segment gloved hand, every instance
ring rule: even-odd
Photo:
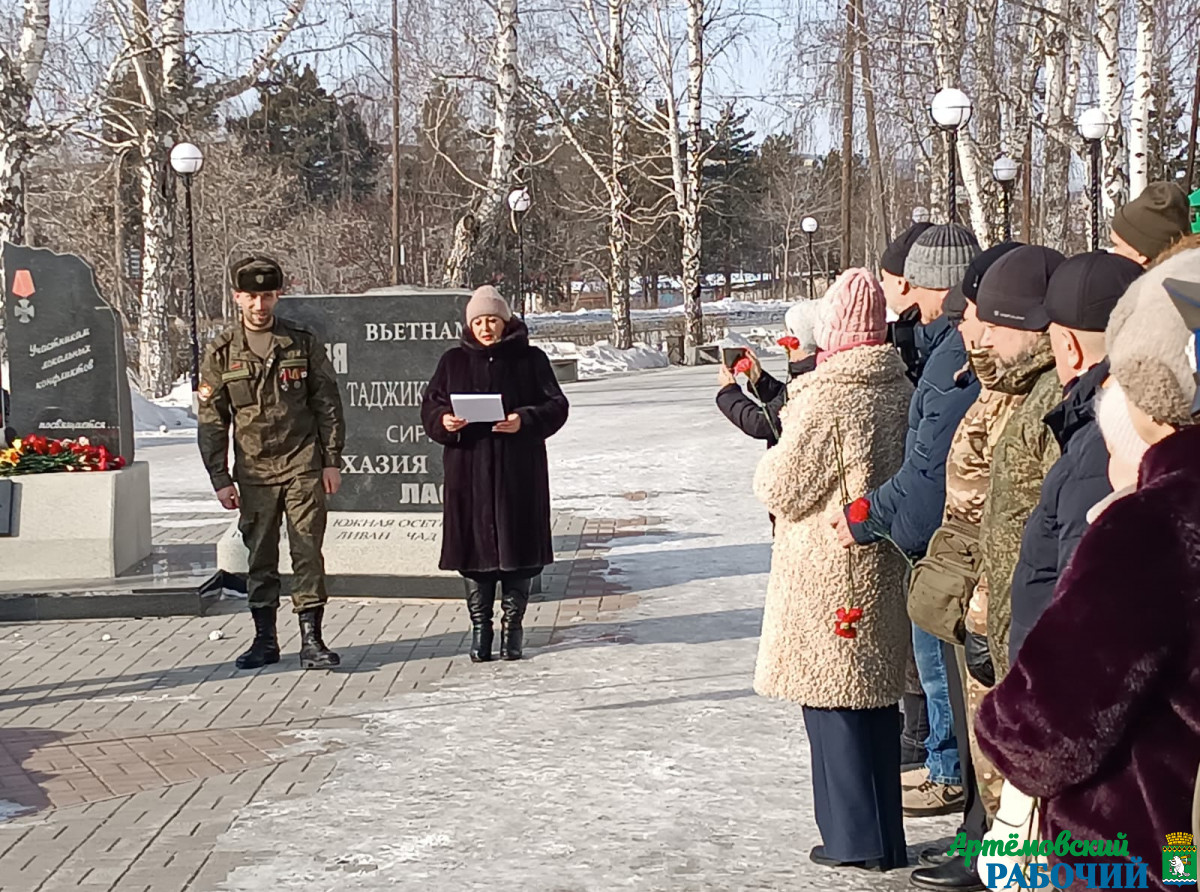
[[[996,680],[994,667],[990,651],[987,636],[967,632],[964,643],[966,666],[969,675],[978,682],[988,688],[994,686]]]

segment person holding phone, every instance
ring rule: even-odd
[[[523,650],[523,620],[533,581],[554,558],[551,529],[548,462],[545,441],[567,422],[569,407],[546,354],[529,343],[528,329],[493,286],[477,288],[466,308],[466,327],[460,345],[444,353],[423,397],[422,418],[427,436],[444,447],[444,520],[440,569],[459,572],[465,579],[466,598],[473,629],[470,657],[475,663],[492,660],[493,613],[497,587],[502,597],[501,660],[520,660]],[[453,413],[454,395],[499,394],[506,414],[503,421],[471,423]]]
[[[749,437],[765,441],[769,449],[778,443],[780,429],[779,414],[786,400],[786,383],[778,380],[765,371],[754,351],[747,349],[740,352],[751,360],[751,368],[747,376],[754,399],[738,385],[732,362],[723,361],[718,373],[720,388],[716,398],[717,406],[727,419]],[[817,347],[814,334],[819,313],[824,305],[822,301],[805,301],[796,304],[788,310],[784,320],[787,333],[798,342],[797,346],[788,348],[788,382],[816,368]]]

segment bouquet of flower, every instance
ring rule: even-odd
[[[86,437],[75,440],[53,440],[37,435],[31,435],[14,441],[11,447],[0,451],[0,477],[38,473],[105,471],[123,468],[126,462],[122,456],[111,454],[106,446],[93,446]]]

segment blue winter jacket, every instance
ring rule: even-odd
[[[967,354],[963,340],[956,327],[943,316],[920,329],[921,347],[927,358],[909,407],[904,465],[887,482],[867,495],[871,506],[869,518],[865,522],[849,525],[855,541],[864,545],[883,539],[881,531],[887,531],[897,546],[915,558],[924,555],[932,535],[942,523],[946,498],[946,462],[954,432],[980,393],[980,385],[973,372],[962,373],[967,364]]]
[[[1039,502],[1026,525],[1011,588],[1011,625],[1009,641],[1010,663],[1015,661],[1023,641],[1051,602],[1056,585],[1088,526],[1086,512],[1113,492],[1108,476],[1108,452],[1094,415],[1094,398],[1109,375],[1109,360],[1104,360],[1073,382],[1064,401],[1044,418],[1062,448],[1062,455],[1046,475]]]

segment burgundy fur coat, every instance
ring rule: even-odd
[[[1024,792],[1042,798],[1043,836],[1051,838],[1068,829],[1073,839],[1111,840],[1120,832],[1128,837],[1130,855],[1148,862],[1149,887],[1163,889],[1161,865],[1166,834],[1191,831],[1191,796],[1200,762],[1200,516],[1200,426],[1174,434],[1150,449],[1141,463],[1139,489],[1108,507],[1084,536],[1047,609],[1029,635],[1010,674],[984,700],[976,720],[980,747],[1002,774]],[[1059,859],[1068,862],[1106,860],[1090,856]]]
[[[508,572],[533,576],[554,561],[546,440],[565,425],[570,409],[545,352],[529,344],[527,327],[518,319],[510,321],[499,344],[484,348],[467,328],[460,346],[445,352],[424,395],[422,419],[429,438],[444,446],[444,526],[440,568],[471,573]],[[500,393],[506,413],[518,413],[523,424],[516,434],[493,433],[490,424],[472,424],[457,433],[447,432],[440,419],[451,410],[452,393]]]

